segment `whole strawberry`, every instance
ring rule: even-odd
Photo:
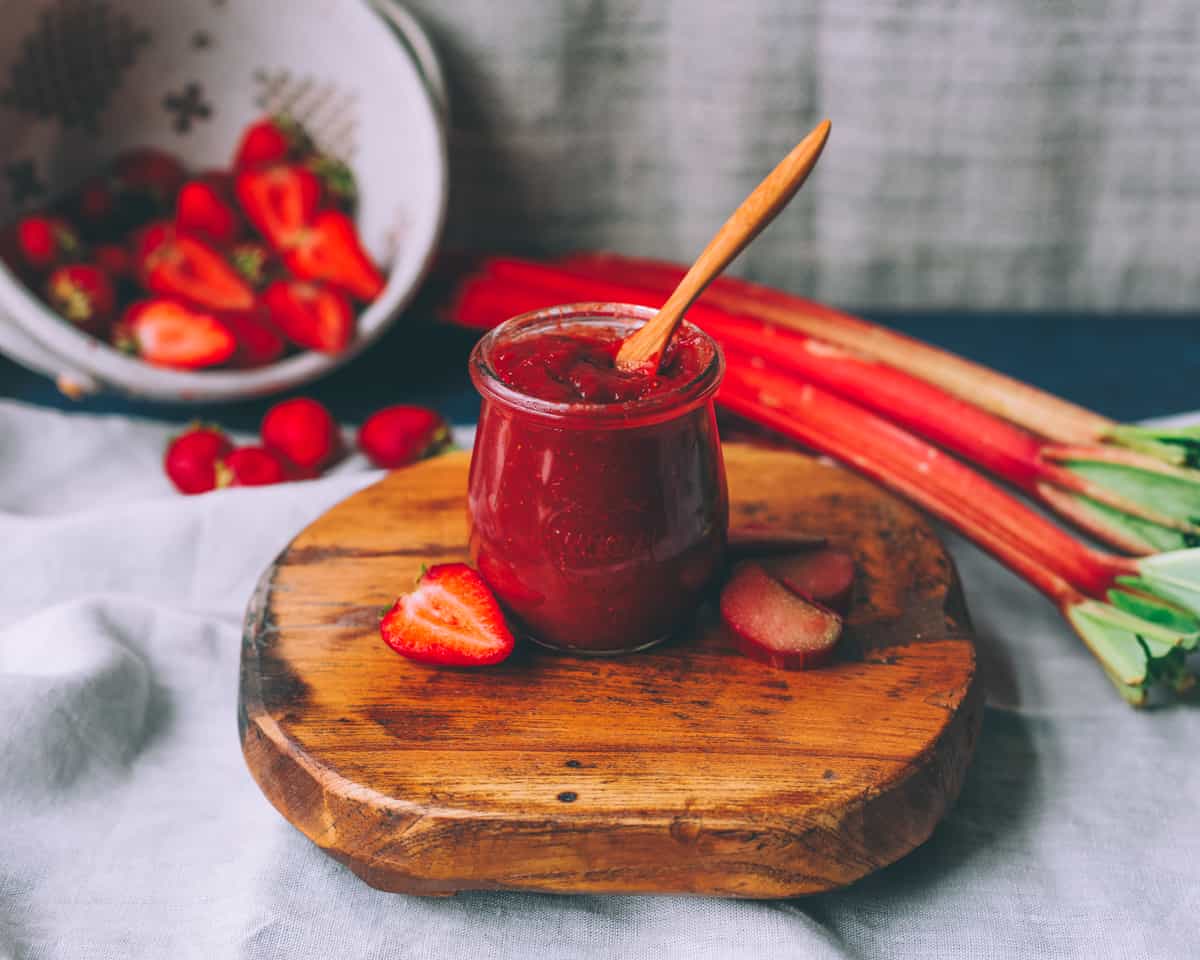
[[[183,433],[175,437],[168,446],[164,458],[164,470],[176,489],[185,494],[198,494],[217,488],[217,463],[233,451],[233,444],[218,427],[195,424]]]
[[[72,264],[56,268],[49,277],[46,286],[46,296],[50,305],[58,314],[83,331],[97,335],[105,333],[114,321],[116,306],[116,297],[112,280],[104,269],[94,264]]]
[[[220,488],[270,485],[284,482],[288,479],[286,466],[276,454],[262,447],[254,446],[243,446],[235,449],[216,463],[216,486]]]
[[[419,406],[395,405],[378,411],[365,421],[359,431],[357,441],[359,447],[376,467],[393,469],[406,465],[433,453],[448,443],[450,434],[446,422],[436,411]]]
[[[325,406],[312,398],[298,397],[277,403],[265,415],[261,428],[261,434],[264,446],[284,458],[295,467],[297,476],[314,476],[335,459],[341,451],[341,436],[334,418]]]
[[[180,189],[176,199],[175,227],[183,233],[193,235],[219,248],[227,248],[237,240],[242,230],[241,220],[233,204],[230,186],[226,183],[227,177],[212,174],[186,182]]]
[[[42,274],[75,255],[80,250],[80,241],[76,230],[66,221],[58,217],[35,214],[23,218],[16,224],[16,245],[20,268]]]
[[[235,154],[234,169],[241,170],[283,162],[311,151],[312,144],[303,128],[285,113],[261,118],[245,129]]]

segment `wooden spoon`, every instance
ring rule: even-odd
[[[804,138],[755,189],[732,214],[699,256],[656,316],[624,341],[616,357],[616,367],[625,372],[656,371],[666,347],[685,312],[709,284],[775,217],[791,200],[819,159],[831,128],[831,122],[826,119]]]

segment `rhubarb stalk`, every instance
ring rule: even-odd
[[[728,372],[718,402],[734,411],[848,463],[945,519],[1052,599],[1056,603],[1127,699],[1140,704],[1151,684],[1163,680],[1180,687],[1189,679],[1182,658],[1195,647],[1200,627],[1200,551],[1184,551],[1135,560],[1088,548],[954,459],[864,409],[778,371],[767,369],[763,359],[727,342]],[[581,295],[583,289],[565,297],[552,283],[549,290],[484,275],[462,285],[450,318],[467,326],[488,327],[516,314]],[[611,289],[588,286],[586,295],[606,298]]]
[[[754,369],[749,358],[731,352],[726,377],[717,399],[726,408],[844,462],[945,520],[1052,600],[1097,659],[1123,696],[1133,704],[1145,703],[1149,688],[1160,681],[1180,690],[1192,682],[1184,659],[1200,640],[1200,623],[1191,612],[1199,608],[1200,550],[1137,561],[1105,555],[1089,549],[951,457],[863,409],[815,387],[775,373]],[[1136,574],[1119,572],[1128,565],[1137,568]],[[1188,610],[1176,606],[1191,599]]]
[[[1048,443],[1014,425],[908,373],[754,316],[737,315],[704,302],[691,308],[689,318],[725,346],[752,351],[769,362],[867,407],[1006,479],[1076,525],[1126,553],[1147,554],[1200,544],[1200,473],[1168,465],[1143,454],[1103,445],[1067,447]],[[578,300],[599,300],[653,305],[661,292],[599,276],[601,271],[501,258],[486,262],[486,275],[504,283],[490,285],[486,279],[467,282],[460,295],[458,315],[466,319],[502,315],[520,294],[531,307]]]
[[[720,277],[712,283],[700,300],[736,313],[752,314],[882,361],[914,375],[1014,423],[1039,436],[1070,446],[1110,444],[1138,451],[1176,466],[1200,467],[1200,427],[1154,428],[1122,424],[952,353],[865,320],[785,292],[732,277]],[[604,253],[583,253],[562,260],[564,266],[602,278],[614,278],[660,292],[672,290],[685,270],[676,264]]]

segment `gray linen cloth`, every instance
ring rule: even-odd
[[[1140,714],[1125,706],[1044,601],[974,549],[954,542],[979,636],[990,698],[975,761],[960,801],[927,844],[904,860],[847,890],[795,901],[741,902],[701,898],[471,894],[432,901],[375,892],[315,848],[268,805],[243,767],[235,726],[240,621],[257,575],[300,527],[377,475],[356,470],[314,482],[182,498],[171,491],[158,465],[168,427],[120,418],[68,415],[0,401],[0,958],[7,960],[324,957],[356,958],[633,958],[639,960],[746,958],[960,957],[1195,958],[1200,940],[1200,834],[1193,805],[1200,794],[1200,711],[1193,705]]]
[[[833,133],[823,160],[793,204],[733,270],[843,306],[1063,309],[1194,308],[1200,297],[1200,5],[1193,0],[854,0],[406,0],[436,40],[450,78],[452,183],[449,240],[475,249],[544,252],[599,246],[690,261],[750,188],[823,116],[834,119]]]

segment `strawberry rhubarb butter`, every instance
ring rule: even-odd
[[[591,304],[554,308],[510,320],[483,338],[473,352],[469,369],[483,402],[471,465],[468,496],[472,556],[478,569],[517,624],[534,640],[555,648],[595,654],[628,652],[656,644],[688,622],[722,561],[729,503],[712,401],[724,368],[716,344],[697,327],[681,325],[658,372],[626,375],[614,366],[621,341],[654,314],[654,310],[617,304]]]

